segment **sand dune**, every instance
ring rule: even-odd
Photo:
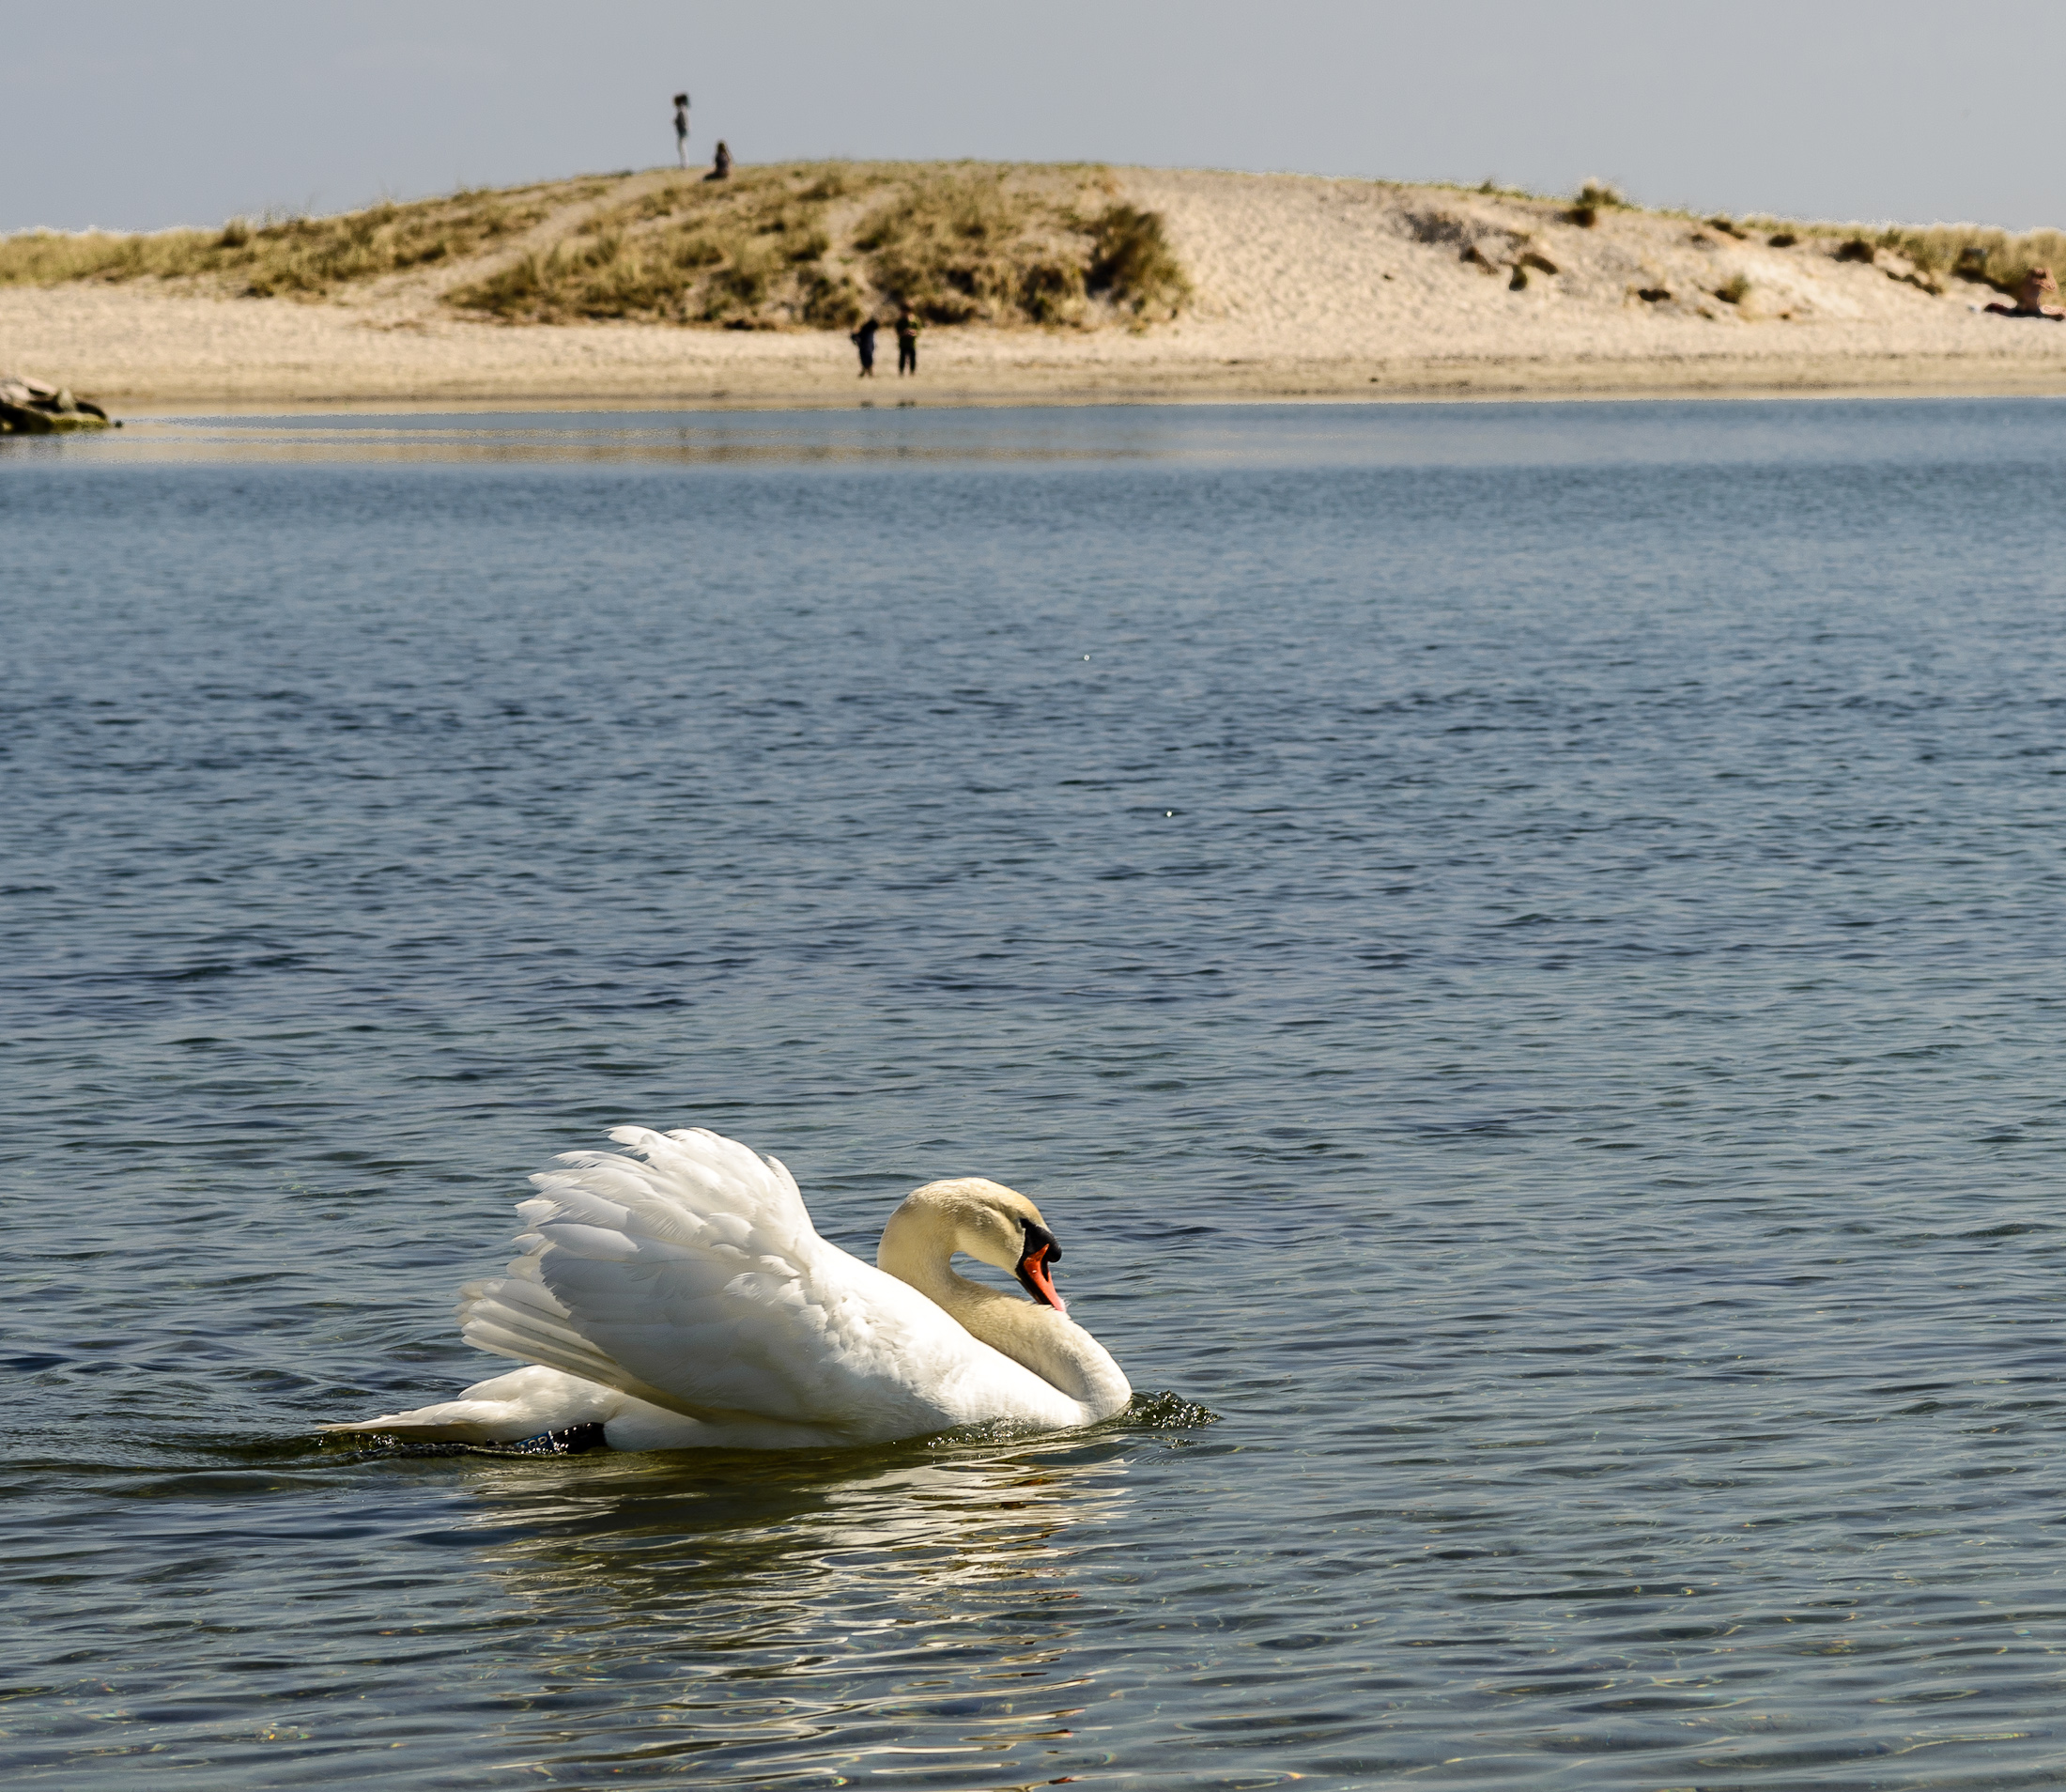
[[[224,296],[189,282],[0,288],[0,365],[61,379],[77,391],[133,409],[347,403],[817,403],[902,397],[970,402],[1114,398],[1827,392],[2066,392],[2066,326],[1981,315],[1974,307],[1993,293],[1956,282],[1933,294],[1897,259],[1838,261],[1828,241],[1781,249],[1666,214],[1611,210],[1583,229],[1552,202],[1442,189],[1303,177],[1120,169],[1112,178],[1122,197],[1160,213],[1196,291],[1178,321],[1144,329],[934,328],[926,335],[920,378],[900,385],[885,369],[865,388],[843,333],[818,331],[733,332],[655,324],[511,325],[464,320],[440,297],[486,263],[379,279],[319,302]],[[498,256],[546,244],[576,227],[584,209],[568,207]],[[614,184],[615,198],[655,175]]]

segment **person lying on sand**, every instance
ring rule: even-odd
[[[2047,294],[2055,299],[2060,298],[2060,289],[2050,270],[2044,267],[2033,267],[2027,272],[2018,289],[2013,306],[1994,301],[1982,308],[1987,313],[2016,317],[2038,317],[2058,321],[2066,321],[2066,310],[2047,307],[2043,301]]]

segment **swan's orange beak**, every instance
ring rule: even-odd
[[[1058,1311],[1066,1311],[1066,1304],[1054,1287],[1050,1265],[1058,1261],[1060,1251],[1052,1234],[1027,1221],[1025,1228],[1027,1247],[1017,1267],[1017,1278],[1035,1299]]]

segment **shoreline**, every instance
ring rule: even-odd
[[[1569,403],[2066,397],[2066,369],[1947,368],[1932,358],[1848,360],[1831,357],[1776,366],[1769,362],[1721,363],[1692,372],[1677,367],[1577,369],[1477,363],[1375,377],[1353,370],[1332,377],[1312,367],[1259,368],[1247,378],[1179,377],[1140,380],[908,383],[877,395],[847,386],[729,381],[720,385],[684,384],[671,389],[542,389],[515,384],[504,390],[352,392],[330,394],[297,389],[188,393],[117,401],[124,418],[550,412],[792,411],[914,408],[971,409],[1188,405],[1341,405],[1444,403]]]

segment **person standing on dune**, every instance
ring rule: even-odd
[[[689,95],[684,91],[673,96],[673,123],[677,143],[678,164],[686,170],[686,144],[689,133]]]

